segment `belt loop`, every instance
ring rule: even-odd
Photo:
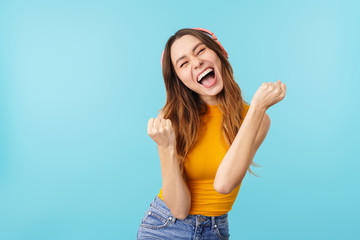
[[[173,216],[173,219],[172,221],[174,224],[177,218]]]
[[[211,216],[212,223],[212,227],[213,229],[216,224],[215,217],[215,216]]]

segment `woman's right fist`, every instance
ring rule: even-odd
[[[147,131],[149,136],[157,143],[159,147],[175,147],[176,143],[175,134],[171,121],[168,119],[164,119],[158,116],[157,118],[150,118],[148,122],[148,126]]]

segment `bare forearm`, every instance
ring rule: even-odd
[[[186,218],[190,210],[191,202],[191,195],[188,187],[186,183],[180,173],[180,169],[178,163],[178,161],[175,150],[171,148],[159,148],[159,155],[161,163],[162,180],[162,194],[165,202],[171,211],[173,215],[177,218],[182,219]]]
[[[225,194],[229,193],[240,184],[244,177],[251,163],[255,153],[255,140],[260,128],[266,109],[258,106],[254,104],[251,104],[246,116],[234,140],[225,156],[220,165],[217,171],[216,176],[214,182],[214,188],[219,192]]]

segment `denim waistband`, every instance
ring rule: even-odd
[[[219,223],[226,221],[227,221],[228,216],[227,212],[226,214],[219,216],[207,216],[198,214],[196,215],[189,215],[184,219],[180,221],[182,221],[186,222],[195,226],[200,224],[205,225],[210,225],[214,226]],[[168,216],[172,217],[173,221],[177,220],[176,219],[172,214],[171,212],[163,200],[156,196],[150,205],[151,207],[155,208]]]

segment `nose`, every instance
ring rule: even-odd
[[[193,66],[195,69],[201,66],[202,66],[203,62],[203,60],[197,57],[194,57],[193,61],[192,59],[193,65]]]

